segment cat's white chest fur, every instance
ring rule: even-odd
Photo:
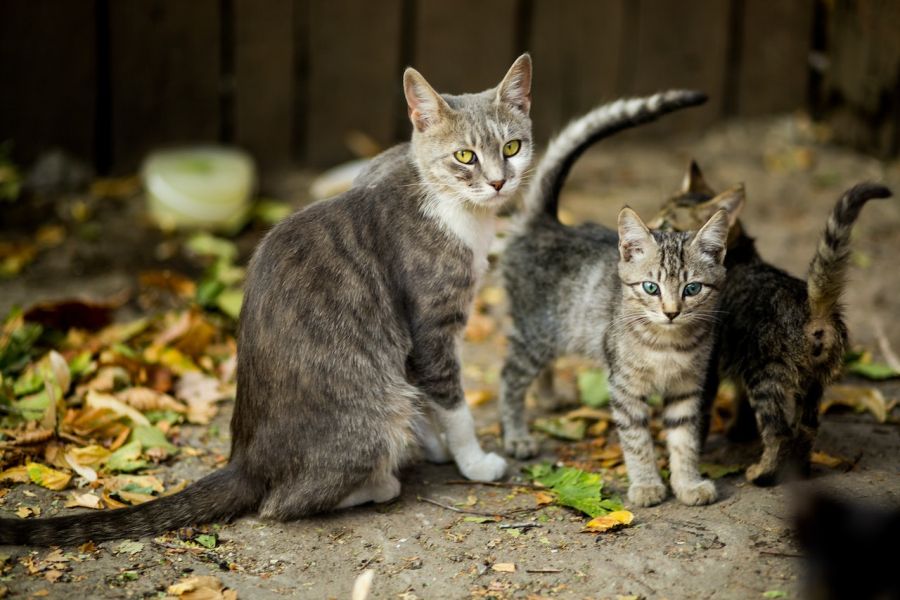
[[[433,198],[423,206],[425,213],[436,220],[445,230],[458,239],[473,252],[473,268],[476,278],[480,279],[488,267],[488,254],[496,232],[496,219],[494,210],[478,209],[474,210],[456,201],[447,199]]]

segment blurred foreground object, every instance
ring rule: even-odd
[[[146,159],[142,168],[142,175],[147,192],[149,214],[163,230],[169,230],[182,227],[207,228],[222,231],[232,231],[240,227],[245,221],[250,205],[249,201],[255,185],[256,177],[255,165],[249,155],[239,150],[223,147],[206,146],[191,148],[182,148],[155,152]]]

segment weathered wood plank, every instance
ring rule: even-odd
[[[0,141],[11,138],[14,142],[16,160],[30,162],[43,150],[59,147],[89,162],[94,161],[95,151],[96,101],[96,37],[95,20],[96,2],[92,0],[34,0],[26,2],[4,2],[0,16]]]
[[[738,70],[735,104],[737,115],[756,115],[790,111],[803,107],[807,101],[809,78],[809,67],[808,58],[813,37],[812,24],[814,5],[813,0],[801,0],[789,2],[772,2],[765,0],[743,0],[740,18],[740,64],[732,66]]]
[[[262,2],[251,0],[235,0],[234,20],[235,28],[235,142],[249,151],[263,167],[288,164],[292,156],[294,49],[294,0],[269,0]]]
[[[536,139],[542,144],[570,120],[602,102],[620,95],[623,85],[621,74],[621,52],[626,51],[624,36],[625,0],[538,0],[532,4],[530,46],[534,61],[534,75],[532,116]]]
[[[113,160],[118,170],[133,170],[146,152],[158,146],[184,142],[213,142],[219,139],[220,120],[220,16],[218,0],[132,0],[128,2],[110,1],[110,26]]]
[[[515,57],[517,2],[513,0],[456,0],[452,2],[419,0],[416,5],[414,65],[439,92],[446,93],[457,93],[481,91],[498,84]]]
[[[400,109],[402,95],[400,55],[401,0],[381,0],[377,2],[358,2],[354,0],[309,0],[309,52],[307,81],[308,107],[306,115],[306,161],[313,165],[325,166],[353,157],[346,144],[347,136],[354,131],[363,133],[385,147],[394,143],[395,111]]]
[[[725,88],[729,35],[730,3],[719,0],[639,0],[636,40],[626,40],[626,51],[634,52],[633,80],[626,92],[642,95],[673,87],[698,89],[708,94],[710,99],[705,105],[665,119],[651,127],[656,133],[678,129],[690,129],[710,124],[722,116]]]

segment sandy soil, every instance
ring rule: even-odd
[[[718,480],[721,499],[710,507],[688,508],[671,499],[656,508],[636,509],[634,526],[598,536],[580,532],[585,520],[566,509],[546,508],[502,523],[536,519],[538,526],[515,536],[495,522],[480,524],[419,498],[495,513],[534,505],[533,496],[506,488],[450,483],[460,477],[453,466],[418,465],[405,473],[402,497],[386,506],[360,508],[288,524],[272,524],[248,517],[221,528],[218,548],[200,551],[167,548],[150,539],[124,550],[119,542],[101,544],[99,553],[85,558],[73,553],[63,576],[53,584],[17,565],[2,582],[15,597],[86,598],[155,597],[185,574],[213,574],[244,598],[348,598],[356,576],[369,567],[375,571],[371,598],[669,598],[761,598],[765,591],[782,590],[791,598],[798,597],[803,566],[790,530],[795,487],[753,488],[739,474]],[[689,158],[697,157],[711,184],[721,188],[743,180],[749,189],[744,221],[766,258],[796,274],[803,275],[828,211],[843,189],[862,179],[883,180],[900,193],[900,163],[887,164],[815,141],[816,133],[801,120],[788,118],[727,125],[693,136],[612,140],[579,162],[562,201],[567,218],[612,223],[618,207],[627,202],[647,218],[678,183]],[[855,232],[856,267],[846,294],[847,318],[854,341],[874,349],[879,329],[895,348],[900,348],[900,272],[896,264],[900,241],[900,201],[894,199],[867,207]],[[852,470],[817,468],[810,485],[839,490],[878,504],[900,506],[900,428],[896,423],[877,424],[869,414],[826,416],[816,448],[855,461]],[[0,284],[0,311],[14,304],[76,294],[102,296],[131,284],[142,253],[123,259],[114,244],[89,260],[72,248],[67,256],[48,254],[20,278]],[[228,406],[212,427],[192,430],[194,446],[206,450],[201,456],[181,459],[158,475],[167,480],[196,479],[214,467],[228,449]],[[18,485],[5,497],[2,508],[7,513],[22,500],[42,506],[44,516],[62,512],[64,494]],[[758,449],[752,444],[736,445],[714,436],[703,460],[720,464],[750,464]],[[495,341],[465,345],[464,361],[485,371],[496,371],[502,358]],[[475,409],[485,447],[497,450],[496,401]],[[138,237],[152,248],[165,240],[138,227],[134,231],[109,234],[123,247]],[[31,553],[39,561],[50,551],[5,547],[0,550],[16,559]],[[878,385],[888,399],[900,398],[900,384]],[[541,460],[553,459],[560,443],[546,440]],[[496,563],[515,563],[513,574],[490,569]],[[147,252],[142,260],[159,262]],[[468,379],[469,387],[485,384]]]

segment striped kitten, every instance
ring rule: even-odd
[[[648,506],[663,501],[667,491],[657,469],[646,398],[654,393],[662,393],[673,490],[681,502],[692,505],[709,504],[717,498],[714,483],[699,476],[698,465],[701,392],[712,342],[713,316],[719,289],[725,278],[724,257],[730,218],[724,210],[716,213],[695,233],[650,232],[634,211],[624,207],[618,217],[618,233],[596,224],[566,227],[557,220],[558,191],[575,158],[591,143],[610,132],[651,120],[669,111],[703,102],[698,93],[676,91],[641,99],[621,101],[599,108],[572,123],[554,140],[538,167],[538,179],[526,198],[525,229],[510,241],[503,258],[503,271],[514,326],[509,337],[509,352],[502,373],[502,416],[506,451],[520,459],[537,453],[537,444],[528,434],[524,411],[525,392],[540,370],[560,354],[578,353],[608,364],[613,411],[631,484],[627,495],[633,504]]]
[[[465,478],[494,481],[505,474],[505,459],[481,450],[462,389],[456,343],[467,318],[493,230],[494,214],[518,188],[531,161],[530,89],[531,60],[523,54],[497,87],[478,94],[438,95],[413,68],[404,74],[404,89],[414,129],[411,142],[383,152],[349,192],[297,212],[274,227],[257,248],[249,267],[238,342],[237,394],[232,422],[232,448],[229,464],[177,494],[129,508],[39,520],[0,519],[0,544],[62,545],[151,534],[196,523],[219,520],[257,511],[263,518],[287,520],[318,512],[393,499],[400,493],[399,468],[420,446],[431,461],[454,460]]]
[[[705,391],[704,404],[710,405],[716,394],[720,374],[736,382],[740,397],[737,422],[730,433],[734,440],[760,433],[764,450],[758,462],[747,469],[746,478],[757,485],[773,484],[785,476],[808,472],[810,454],[818,426],[818,410],[824,387],[841,373],[848,338],[840,304],[850,255],[849,242],[852,227],[866,201],[890,196],[890,191],[880,184],[864,183],[847,190],[834,207],[811,263],[807,281],[800,280],[763,261],[739,221],[731,230],[726,263],[729,272],[721,294],[722,317],[718,329],[718,342]],[[652,223],[668,230],[690,230],[717,211],[743,200],[743,187],[716,196],[704,180],[698,166],[692,162],[680,193],[668,201]]]

